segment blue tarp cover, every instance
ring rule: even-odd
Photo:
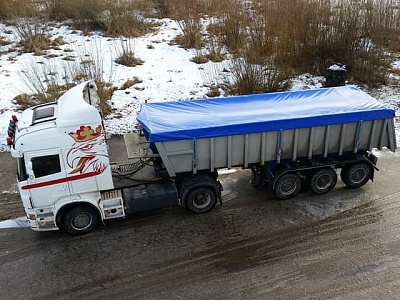
[[[137,118],[150,142],[158,142],[215,137],[309,127],[391,118],[394,118],[394,111],[388,108],[364,92],[353,86],[338,87],[286,92],[248,95],[196,100],[152,103],[143,104]]]

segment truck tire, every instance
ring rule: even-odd
[[[215,192],[211,188],[207,187],[197,187],[199,188],[195,188],[191,191],[189,193],[186,199],[186,206],[191,212],[199,214],[209,212],[216,205],[217,199]]]
[[[319,195],[325,194],[326,193],[333,189],[337,182],[337,175],[334,169],[330,168],[324,168],[319,170],[312,175],[310,182],[310,187],[313,193]]]
[[[370,178],[371,174],[371,169],[370,167],[367,163],[363,162],[362,163],[358,163],[346,166],[342,168],[341,173],[341,178],[344,183],[350,188],[358,188],[362,186],[367,183]]]
[[[87,206],[77,206],[66,213],[63,219],[63,228],[68,234],[75,235],[83,235],[92,231],[98,226],[99,222],[99,216],[95,209],[91,207]]]
[[[287,173],[280,176],[275,183],[274,188],[274,192],[277,198],[281,200],[285,200],[290,199],[294,197],[298,194],[301,189],[301,185],[302,185],[300,177],[295,173]]]

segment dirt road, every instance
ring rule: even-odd
[[[19,217],[24,215],[24,210],[19,197],[16,182],[16,162],[14,158],[12,158],[10,153],[4,152],[0,152],[0,216],[0,220],[5,220],[7,219]]]
[[[376,180],[357,190],[349,190],[340,182],[328,195],[314,196],[307,191],[292,201],[276,201],[269,192],[252,190],[249,171],[242,171],[221,176],[224,187],[233,191],[239,196],[205,215],[192,215],[182,208],[175,208],[114,221],[86,236],[72,238],[61,232],[36,233],[26,228],[0,230],[0,299],[236,299],[398,299],[400,294],[400,174],[400,160],[398,155],[384,153],[379,159],[380,172],[376,172]],[[21,215],[20,204],[12,204],[11,195],[2,193],[1,198],[1,216]],[[2,168],[2,178],[14,173]]]

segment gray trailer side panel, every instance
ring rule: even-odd
[[[396,142],[393,119],[383,119],[370,121],[322,126],[258,133],[208,138],[193,140],[183,140],[155,143],[161,157],[170,176],[174,177],[178,173],[190,172],[195,173],[202,170],[214,170],[220,168],[228,168],[236,166],[246,167],[250,164],[262,164],[269,161],[279,162],[284,159],[295,160],[301,158],[310,158],[317,156],[341,155],[345,153],[370,150],[374,148],[381,149],[386,146],[393,152],[396,148]]]

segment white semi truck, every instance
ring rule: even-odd
[[[296,196],[302,186],[307,185],[315,195],[329,192],[337,182],[337,168],[343,182],[350,188],[358,188],[374,178],[377,159],[370,151],[374,148],[388,148],[395,152],[394,112],[354,86],[346,86],[331,88],[185,101],[142,104],[137,120],[140,128],[137,133],[129,133],[128,157],[138,160],[128,164],[114,165],[110,163],[109,152],[102,118],[96,106],[98,99],[94,82],[85,82],[71,89],[56,101],[30,108],[10,121],[7,141],[18,164],[17,178],[19,191],[31,228],[38,231],[62,229],[71,234],[78,235],[90,232],[102,221],[115,218],[122,218],[127,214],[177,205],[183,205],[196,214],[210,211],[221,198],[222,187],[218,180],[218,169],[235,167],[250,168],[253,173],[253,185],[270,187],[278,199],[289,199]],[[131,175],[149,164],[154,177],[141,179]]]

